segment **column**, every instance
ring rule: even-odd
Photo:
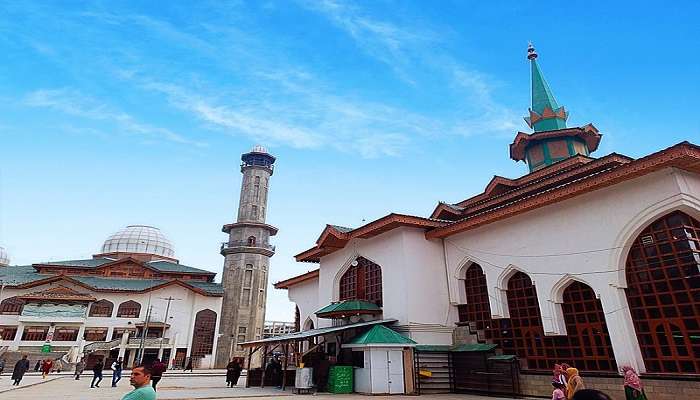
[[[22,322],[18,322],[18,328],[14,339],[12,342],[9,346],[8,350],[13,351],[18,351],[19,349],[20,344],[24,329],[24,325]]]
[[[128,330],[125,330],[122,334],[121,341],[120,341],[118,357],[123,359],[126,349],[128,342],[129,334]]]

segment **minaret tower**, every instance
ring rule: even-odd
[[[277,228],[265,223],[266,219],[269,178],[273,175],[275,158],[263,146],[255,146],[251,151],[242,155],[241,171],[243,175],[237,221],[223,226],[223,232],[229,233],[229,240],[221,245],[221,254],[225,257],[222,282],[224,293],[220,321],[220,336],[217,349],[216,364],[218,368],[222,368],[233,358],[244,358],[247,353],[238,347],[238,343],[262,338],[264,324],[267,282],[270,258],[275,254],[275,248],[269,242],[269,238],[277,233]]]
[[[525,161],[531,172],[547,167],[565,159],[575,156],[587,156],[597,149],[602,135],[598,131],[591,123],[582,127],[568,128],[566,122],[569,115],[563,106],[559,105],[541,71],[537,62],[538,54],[530,43],[527,50],[527,57],[531,65],[531,96],[532,100],[529,115],[525,120],[529,127],[533,129],[533,133],[518,132],[514,141],[510,146],[511,158],[517,161]]]

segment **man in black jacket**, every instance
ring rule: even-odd
[[[24,375],[29,369],[30,365],[26,355],[24,355],[21,360],[17,361],[14,367],[12,377],[13,381],[13,385],[18,386]]]
[[[95,388],[95,387],[99,388],[99,384],[103,378],[103,374],[102,370],[104,369],[104,365],[102,359],[99,359],[97,363],[94,365],[92,369],[94,374],[91,384],[91,388]]]

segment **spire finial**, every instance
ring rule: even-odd
[[[537,58],[539,56],[538,55],[532,43],[533,42],[529,42],[527,51],[528,55],[527,56],[528,60],[533,60]]]

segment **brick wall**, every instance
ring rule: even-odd
[[[700,380],[678,380],[642,378],[646,394],[649,399],[657,400],[700,399]],[[551,394],[553,389],[551,385],[551,376],[547,375],[539,375],[521,374],[520,378],[521,390],[522,394],[526,396],[530,396],[551,398]],[[611,396],[613,400],[625,400],[623,381],[623,377],[587,377],[584,375],[583,377],[586,388],[601,390]]]

